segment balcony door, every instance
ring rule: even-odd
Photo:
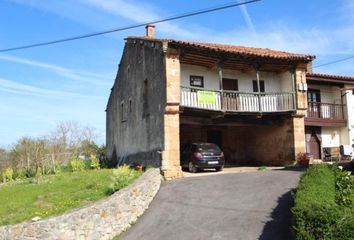
[[[319,118],[321,114],[320,107],[321,97],[320,92],[319,90],[309,89],[308,92],[308,117]]]

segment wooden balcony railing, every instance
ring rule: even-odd
[[[250,93],[234,91],[226,91],[210,90],[198,88],[185,87],[181,87],[181,106],[219,111],[240,112],[278,112],[293,111],[295,110],[294,97],[294,93]],[[206,103],[201,99],[200,94],[208,92],[210,102]]]
[[[340,104],[334,104],[318,102],[309,102],[308,105],[308,109],[306,117],[309,118],[321,119],[334,120],[345,120],[343,109],[344,105]]]

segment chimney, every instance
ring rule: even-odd
[[[146,30],[146,37],[150,38],[154,38],[155,26],[156,25],[149,24],[145,26]]]

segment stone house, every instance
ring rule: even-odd
[[[298,152],[306,152],[305,121],[309,122],[308,105],[307,78],[316,74],[306,75],[315,56],[264,49],[229,45],[154,38],[154,26],[148,24],[145,37],[129,37],[125,39],[125,46],[117,75],[108,102],[106,111],[107,147],[107,155],[113,164],[136,163],[161,167],[162,174],[168,179],[182,176],[180,164],[180,145],[184,143],[197,142],[212,142],[217,144],[223,149],[227,165],[245,164],[250,165],[283,165],[294,162]],[[311,84],[327,85],[328,81],[318,81],[311,77]],[[342,87],[341,83],[335,86]]]

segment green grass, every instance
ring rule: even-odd
[[[25,220],[29,220],[36,216],[43,218],[49,216],[59,214],[71,209],[83,206],[102,198],[108,195],[110,186],[112,182],[113,169],[102,169],[100,170],[93,170],[78,172],[67,172],[56,175],[47,176],[37,179],[33,178],[26,181],[8,183],[0,187],[0,225],[12,224],[21,222]]]

